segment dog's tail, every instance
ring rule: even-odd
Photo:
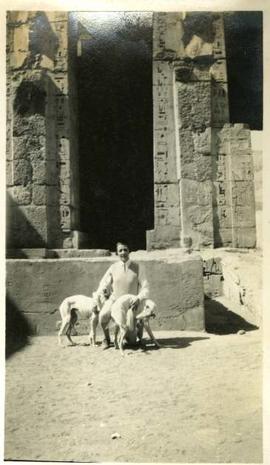
[[[59,310],[60,309],[56,308],[50,312],[51,315],[55,313],[55,312]]]

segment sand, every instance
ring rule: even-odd
[[[87,336],[74,337],[79,346],[59,348],[55,336],[33,337],[28,345],[8,358],[6,366],[6,397],[5,460],[34,460],[98,462],[111,461],[142,462],[262,462],[262,401],[261,397],[262,369],[261,331],[255,330],[243,334],[215,335],[204,332],[163,332],[155,333],[163,347],[157,351],[150,344],[145,351],[128,349],[125,359],[113,348],[105,351],[87,346]],[[117,432],[116,439],[111,438]]]

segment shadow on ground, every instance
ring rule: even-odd
[[[189,346],[194,342],[209,339],[209,337],[175,337],[171,338],[158,338],[158,342],[160,343],[162,349],[165,348],[180,349],[185,348]],[[156,349],[156,347],[151,347],[151,346],[146,350],[152,349]]]
[[[6,358],[10,357],[14,353],[22,348],[29,343],[29,338],[32,334],[32,328],[11,298],[8,295],[6,298]]]
[[[251,331],[259,328],[258,327],[248,322],[243,318],[230,310],[225,306],[221,303],[213,299],[205,298],[205,325],[207,333],[210,333],[223,335],[236,333],[241,330],[247,331]]]

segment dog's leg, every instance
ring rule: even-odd
[[[120,338],[118,338],[119,332],[119,327],[115,322],[114,337],[114,343],[115,349],[119,349],[119,343],[118,339]]]
[[[71,338],[71,332],[76,323],[78,319],[78,317],[75,309],[71,309],[70,317],[69,322],[68,328],[66,332],[66,335],[68,339],[72,346],[75,346],[76,344]]]
[[[65,347],[62,341],[62,336],[64,336],[65,335],[70,322],[70,318],[68,317],[67,317],[62,320],[62,321],[60,329],[58,333],[58,342],[59,346]]]
[[[155,343],[156,347],[160,348],[161,347],[159,343],[154,336],[152,330],[151,330],[149,321],[144,321],[144,328],[146,329],[146,333],[147,332],[150,339],[152,341]]]
[[[124,340],[127,333],[127,328],[120,327],[120,331],[119,338],[118,342],[121,355],[124,356],[125,356],[124,349]]]
[[[142,343],[143,334],[144,324],[142,320],[138,320],[137,323],[137,335],[139,342],[139,344],[143,344]]]
[[[93,311],[91,316],[90,319],[90,333],[89,335],[90,345],[96,346],[96,329],[98,324],[99,316],[98,318],[98,313]]]

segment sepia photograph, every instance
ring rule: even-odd
[[[150,11],[106,11],[43,9],[10,9],[6,6],[5,96],[6,100],[6,242],[5,279],[6,301],[5,336],[4,461],[171,463],[263,463],[263,180],[263,31],[264,13],[260,8],[232,11],[197,9],[191,1],[189,9]]]

